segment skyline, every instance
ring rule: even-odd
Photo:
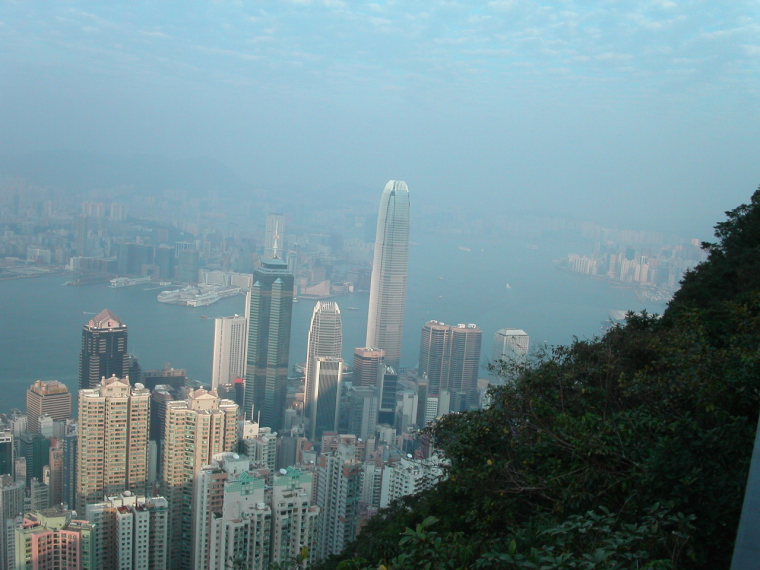
[[[7,2],[0,11],[0,94],[0,123],[5,133],[0,150],[12,165],[21,154],[62,149],[123,157],[145,154],[198,163],[207,160],[227,164],[246,184],[265,190],[283,186],[290,193],[316,200],[327,185],[338,185],[366,197],[380,180],[404,178],[414,186],[418,207],[494,208],[505,214],[525,209],[602,220],[623,213],[631,222],[660,227],[709,228],[717,214],[742,201],[760,178],[754,155],[760,129],[759,13],[757,0],[715,5],[700,1],[600,2],[550,5],[514,1],[350,4],[335,0],[270,3],[202,2],[120,6],[86,2],[37,3]],[[14,174],[12,166],[0,170],[0,178]]]

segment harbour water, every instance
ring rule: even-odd
[[[439,236],[417,237],[411,249],[409,283],[402,365],[416,366],[421,326],[430,318],[451,323],[477,323],[483,330],[483,363],[490,357],[491,339],[496,330],[507,326],[527,330],[533,347],[543,344],[567,344],[573,337],[588,338],[598,335],[611,310],[648,310],[659,314],[665,304],[638,300],[632,289],[556,269],[551,260],[568,253],[563,244],[552,246],[446,238]],[[25,390],[36,379],[59,379],[76,390],[82,326],[97,312],[108,307],[129,326],[129,351],[137,355],[143,369],[157,369],[167,365],[186,369],[190,377],[204,383],[210,379],[214,318],[244,312],[244,297],[229,297],[209,306],[194,308],[158,303],[154,286],[110,288],[105,284],[76,287],[64,286],[67,276],[56,275],[38,278],[0,281],[0,412],[25,406]],[[350,359],[353,348],[364,345],[368,299],[366,292],[334,298],[341,306],[344,325],[344,357]],[[307,332],[314,301],[302,299],[294,305],[290,365],[304,361]]]

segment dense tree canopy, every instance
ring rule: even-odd
[[[548,351],[523,369],[515,381],[491,390],[492,406],[486,410],[446,416],[430,428],[435,444],[450,459],[449,478],[430,491],[398,503],[374,518],[343,556],[323,564],[324,568],[719,568],[728,567],[740,511],[760,401],[760,188],[749,203],[727,213],[727,219],[716,226],[717,243],[704,244],[709,259],[685,275],[680,289],[662,317],[629,314],[627,321],[596,340],[582,340]]]

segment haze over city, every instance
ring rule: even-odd
[[[546,567],[726,567],[736,538],[735,569],[757,558],[760,522],[749,508],[737,533],[758,411],[760,176],[760,1],[400,1],[352,2],[338,0],[117,2],[0,2],[0,527],[0,570],[22,567],[285,570]],[[760,494],[760,468],[749,476],[747,503]]]
[[[757,181],[756,148],[760,124],[757,2],[666,2],[387,2],[299,1],[274,3],[210,2],[173,3],[5,2],[0,10],[0,118],[4,172],[15,174],[9,155],[61,150],[124,157],[142,153],[171,159],[214,160],[230,167],[246,186],[279,189],[315,201],[327,187],[367,195],[390,178],[406,179],[414,186],[416,207],[497,208],[504,216],[527,210],[667,230],[669,226],[706,238],[716,215],[742,200]],[[33,165],[38,174],[47,168],[43,156]]]

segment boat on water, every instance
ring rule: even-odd
[[[161,291],[157,296],[158,302],[194,307],[206,306],[214,303],[224,298],[240,294],[242,290],[236,287],[230,288],[225,288],[217,286],[199,285],[198,287],[194,286],[187,286],[181,289]]]
[[[132,278],[122,277],[118,277],[110,280],[109,287],[112,288],[117,288],[135,286],[140,284],[149,283],[151,280],[151,278],[147,276],[146,277]]]

